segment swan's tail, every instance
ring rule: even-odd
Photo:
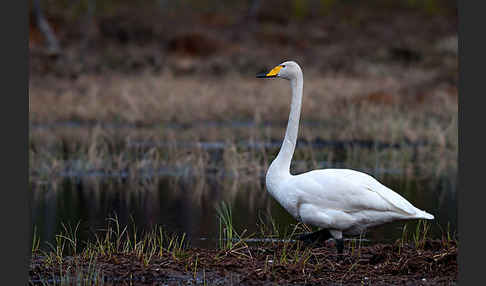
[[[434,217],[432,214],[427,213],[427,212],[422,210],[418,210],[416,214],[416,218],[427,219],[431,220],[435,218]]]

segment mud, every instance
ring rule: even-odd
[[[191,248],[178,255],[166,251],[161,256],[155,255],[146,266],[136,254],[116,254],[97,258],[96,267],[98,277],[107,285],[192,285],[196,284],[213,285],[394,285],[457,285],[457,245],[455,241],[427,240],[423,245],[417,248],[412,244],[401,245],[399,241],[393,244],[377,244],[352,248],[348,241],[343,259],[338,261],[334,246],[301,248],[296,244],[275,243],[264,246],[246,247],[230,250],[226,250]],[[45,266],[45,257],[35,256],[32,260],[29,273],[31,284],[40,285],[44,282],[60,281],[68,276],[65,271],[69,269],[87,269],[89,261],[79,256],[66,258],[62,266],[56,263],[49,267]],[[309,255],[299,261],[299,255],[306,251]],[[60,268],[65,273],[60,277]],[[78,276],[71,274],[72,279]]]

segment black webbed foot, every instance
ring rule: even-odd
[[[327,240],[332,237],[328,229],[322,229],[320,230],[315,232],[303,234],[296,237],[298,238],[295,239],[302,241],[307,244],[314,244],[319,242],[323,242]]]

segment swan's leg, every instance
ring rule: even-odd
[[[344,245],[344,241],[342,237],[342,231],[334,230],[330,230],[331,235],[334,237],[336,244],[337,252],[338,256],[338,260],[342,260],[343,256]]]
[[[341,239],[337,239],[335,240],[337,251],[336,261],[338,262],[342,262],[344,259],[343,251],[344,247],[344,242],[342,238]]]
[[[344,247],[344,242],[342,238],[340,239],[336,239],[336,243],[337,253],[339,256],[342,256]]]

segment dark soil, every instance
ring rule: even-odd
[[[344,259],[338,261],[334,247],[300,248],[301,254],[303,249],[310,252],[307,261],[295,261],[297,244],[274,243],[263,247],[245,247],[231,251],[211,249],[188,249],[175,256],[167,251],[160,256],[154,255],[147,267],[136,254],[117,254],[97,258],[96,268],[107,285],[186,285],[190,284],[229,285],[273,285],[277,284],[288,285],[456,285],[458,269],[457,264],[457,243],[437,240],[428,240],[419,249],[410,244],[400,247],[400,243],[390,244],[377,244],[353,249],[346,243]],[[79,256],[66,258],[62,267],[56,264],[50,268],[45,266],[45,258],[36,255],[32,260],[29,273],[32,285],[59,278],[59,270],[88,268],[89,261]],[[72,273],[70,277],[77,277]]]

